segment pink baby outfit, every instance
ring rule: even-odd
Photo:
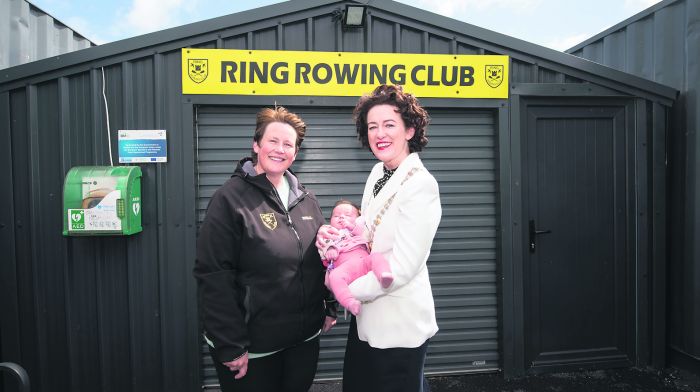
[[[372,254],[368,253],[367,241],[363,235],[363,226],[361,218],[358,218],[353,232],[346,229],[339,229],[340,239],[333,241],[329,241],[319,250],[323,263],[327,268],[325,283],[332,291],[339,303],[356,316],[360,312],[361,303],[353,297],[348,287],[351,282],[371,271],[376,275],[377,279],[381,282],[383,277],[391,276],[391,269],[386,259],[379,253]],[[336,248],[338,255],[335,260],[329,260],[326,256],[327,251],[332,248]]]

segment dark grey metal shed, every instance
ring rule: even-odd
[[[666,270],[666,164],[667,114],[678,92],[672,88],[578,58],[388,0],[373,0],[364,29],[344,30],[334,16],[348,1],[295,0],[121,41],[4,70],[0,76],[0,154],[5,163],[0,214],[0,244],[9,256],[0,263],[1,359],[25,365],[37,390],[144,390],[191,391],[216,382],[199,336],[192,269],[197,225],[212,193],[231,173],[234,161],[249,151],[254,114],[260,106],[284,105],[303,115],[310,133],[294,166],[304,182],[318,194],[326,213],[338,196],[358,198],[372,159],[354,139],[350,115],[357,98],[305,96],[270,97],[186,95],[181,94],[181,47],[431,54],[502,54],[510,56],[510,99],[421,99],[433,118],[430,144],[422,156],[440,184],[444,213],[429,263],[441,330],[430,344],[427,367],[429,375],[501,370],[508,376],[529,372],[651,364],[665,346],[665,335],[652,325],[666,311],[658,277]],[[104,100],[108,103],[110,129],[164,129],[168,130],[168,164],[142,165],[143,232],[130,237],[68,238],[61,237],[61,197],[63,177],[73,165],[109,164]],[[339,377],[347,323],[323,338],[318,379]]]
[[[3,38],[0,42],[0,69],[18,65],[45,58],[97,45],[27,0],[5,0],[0,3],[0,34]]]
[[[700,20],[700,3],[692,0],[666,0],[571,48],[567,52],[613,68],[670,86],[680,91],[679,96],[669,112],[668,162],[669,170],[668,248],[667,289],[669,306],[665,325],[662,319],[656,320],[658,329],[667,328],[669,362],[692,370],[700,374],[700,310],[697,303],[700,298],[700,243],[697,238],[700,231],[700,171],[698,167],[698,152],[700,148],[700,101],[698,97],[698,81],[700,77],[700,36],[697,31]],[[661,284],[664,280],[663,276],[657,276]]]

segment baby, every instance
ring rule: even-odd
[[[367,241],[363,235],[363,219],[360,215],[359,208],[349,201],[341,200],[336,203],[331,216],[330,225],[338,230],[340,237],[336,240],[326,240],[319,249],[323,263],[327,268],[325,284],[334,294],[339,303],[354,315],[360,314],[361,302],[353,297],[348,286],[351,282],[371,271],[375,274],[382,287],[387,288],[393,283],[393,276],[388,261],[379,253],[368,253]]]

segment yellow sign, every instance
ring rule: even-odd
[[[359,96],[369,92],[379,84],[399,84],[404,86],[405,90],[419,97],[460,98],[508,98],[509,56],[491,55],[396,54],[383,53],[246,50],[208,49],[193,49],[183,48],[182,53],[182,94],[252,95]]]

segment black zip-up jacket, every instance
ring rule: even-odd
[[[275,189],[264,174],[256,175],[250,157],[239,162],[234,174],[212,197],[197,240],[196,264],[193,272],[198,284],[199,310],[206,336],[213,343],[216,360],[223,362],[231,361],[247,351],[258,353],[269,352],[293,346],[315,335],[322,326],[326,314],[335,317],[335,304],[330,301],[325,302],[329,295],[324,283],[324,270],[315,243],[317,229],[325,222],[316,198],[301,185],[290,170],[285,174],[290,186],[288,212],[283,206]]]

